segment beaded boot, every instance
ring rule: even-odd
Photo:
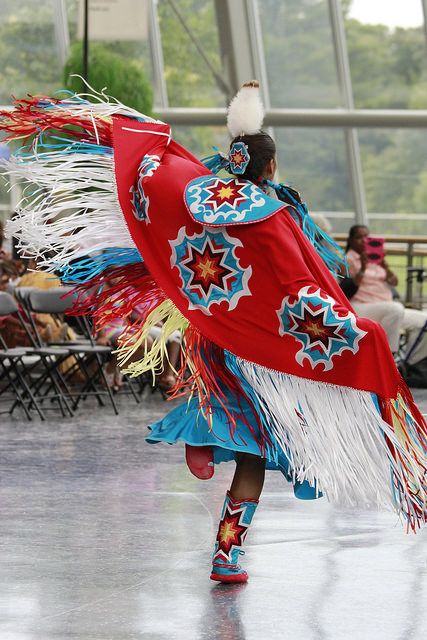
[[[222,512],[217,535],[213,557],[213,565],[210,579],[217,581],[228,583],[234,583],[245,582],[249,579],[246,571],[242,569],[238,563],[239,556],[243,554],[242,546],[247,534],[248,529],[258,504],[258,500],[245,500],[237,501],[227,492]]]

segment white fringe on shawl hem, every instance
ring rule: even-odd
[[[136,248],[120,210],[115,180],[113,154],[67,153],[51,151],[34,155],[31,159],[18,157],[3,163],[3,170],[28,182],[23,198],[13,219],[8,222],[6,228],[8,235],[18,238],[18,248],[23,250],[25,255],[38,258],[40,267],[48,271],[54,271],[59,264],[63,265],[83,255],[107,248]],[[53,251],[55,255],[54,259],[48,254]]]
[[[405,486],[401,470],[391,455],[385,436],[401,454],[413,474],[414,486],[420,487],[418,495],[426,503],[426,496],[420,482],[421,471],[415,460],[408,455],[392,427],[382,419],[370,392],[318,382],[270,370],[237,357],[235,362],[243,377],[252,388],[268,422],[268,426],[282,449],[289,457],[294,476],[301,482],[307,480],[313,486],[315,482],[319,490],[333,503],[348,506],[387,508],[391,505],[399,513],[411,507],[412,499],[408,492],[401,496],[402,504],[398,504],[399,496],[394,496],[392,485],[392,468],[401,480],[402,492]]]

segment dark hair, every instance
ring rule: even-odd
[[[345,253],[349,252],[351,241],[356,235],[358,230],[362,228],[367,228],[367,226],[363,224],[355,224],[350,228],[346,246]]]
[[[250,157],[249,163],[244,173],[238,176],[252,181],[257,182],[264,172],[267,163],[275,157],[276,153],[276,145],[273,139],[265,131],[261,131],[252,135],[244,135],[235,137],[232,141],[230,147],[236,142],[242,142],[247,146]]]

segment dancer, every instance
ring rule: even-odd
[[[168,337],[179,329],[182,336],[183,360],[174,392],[188,394],[188,401],[151,427],[150,442],[187,442],[187,463],[198,476],[210,477],[217,461],[236,459],[236,474],[226,497],[214,551],[212,579],[227,582],[244,582],[248,577],[237,561],[261,492],[266,466],[281,469],[294,483],[297,496],[312,498],[322,494],[335,503],[365,506],[393,506],[413,531],[426,521],[427,426],[397,370],[381,326],[369,320],[357,318],[326,265],[338,272],[341,260],[333,243],[312,221],[297,192],[272,181],[275,170],[275,144],[261,129],[263,112],[257,82],[244,86],[230,105],[228,124],[234,138],[228,154],[211,156],[205,165],[171,139],[171,129],[101,95],[95,105],[80,95],[62,100],[34,98],[18,101],[14,110],[2,114],[0,127],[12,138],[34,136],[32,143],[9,160],[5,167],[33,184],[30,202],[24,202],[8,228],[28,254],[36,255],[47,270],[61,272],[64,281],[76,284],[78,312],[92,314],[97,330],[116,315],[129,318],[137,305],[144,305],[144,316],[127,326],[119,341],[118,361],[131,376],[150,370],[158,374],[163,367]],[[149,351],[142,348],[155,325],[162,329]],[[83,258],[79,252],[89,237],[93,253]],[[220,177],[214,172],[226,168],[232,176]],[[107,290],[103,284],[109,281],[115,284]],[[54,263],[47,254],[55,249]]]

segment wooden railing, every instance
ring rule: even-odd
[[[417,236],[385,235],[385,242],[386,256],[391,267],[399,278],[399,283],[398,290],[405,304],[420,308],[427,304],[427,235],[423,236]],[[334,234],[334,237],[338,244],[344,248],[347,240],[347,234]]]

